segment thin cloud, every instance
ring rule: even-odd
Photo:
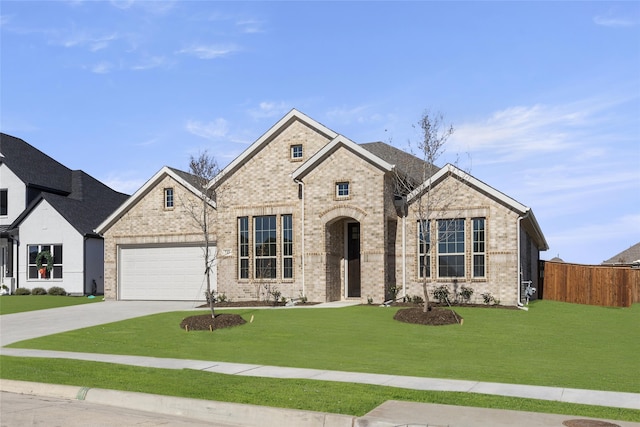
[[[91,66],[90,67],[91,72],[98,74],[105,74],[109,73],[113,70],[114,66],[110,62],[106,61],[102,61],[98,63]]]
[[[548,105],[538,104],[531,106],[520,106],[512,107],[493,113],[489,118],[474,122],[468,122],[457,126],[450,140],[451,145],[459,151],[469,151],[473,153],[487,153],[486,161],[493,163],[511,162],[524,159],[534,154],[539,155],[564,152],[570,150],[583,156],[593,155],[595,151],[587,151],[596,148],[589,145],[596,143],[605,136],[591,131],[598,125],[602,125],[607,116],[604,112],[622,103],[625,99],[591,99],[578,102],[559,105]],[[616,135],[605,135],[608,141],[614,140]]]
[[[596,25],[615,28],[630,27],[636,25],[636,24],[633,20],[626,18],[615,17],[607,16],[594,16],[593,21]]]
[[[136,64],[130,68],[135,71],[147,70],[162,67],[167,65],[168,61],[164,56],[154,56],[150,57],[146,57],[142,59]]]
[[[264,101],[260,102],[257,108],[253,108],[249,110],[249,115],[255,119],[270,118],[284,115],[291,109],[288,103],[281,101],[276,102],[272,101]]]
[[[196,57],[200,59],[215,59],[227,56],[231,54],[240,50],[237,46],[233,45],[195,45],[190,47],[182,49],[175,53],[184,54]]]
[[[211,122],[205,123],[193,120],[189,120],[186,125],[187,131],[193,134],[209,140],[215,140],[226,137],[228,130],[228,122],[222,118],[218,118]]]
[[[356,123],[361,124],[379,122],[385,119],[385,116],[378,113],[369,113],[372,107],[369,105],[363,105],[349,108],[345,107],[336,107],[330,110],[326,113],[328,118],[332,121],[344,124]]]
[[[250,34],[263,33],[264,31],[262,28],[263,24],[261,21],[255,20],[245,20],[241,21],[237,21],[236,25],[242,32],[246,34]]]

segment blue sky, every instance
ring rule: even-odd
[[[189,156],[208,149],[223,167],[294,107],[356,142],[384,141],[408,150],[419,138],[413,127],[425,109],[442,113],[455,130],[439,165],[460,158],[460,165],[481,180],[533,209],[551,249],[541,255],[545,260],[557,255],[569,262],[597,264],[640,241],[640,2],[300,2],[0,1],[0,129],[30,143],[69,167],[83,170],[120,191],[132,193],[164,165],[187,170]]]

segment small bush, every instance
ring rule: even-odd
[[[372,297],[368,297],[367,299],[367,303],[370,305],[374,304],[373,303],[373,299]]]
[[[15,292],[15,295],[31,295],[31,291],[29,289],[25,288],[17,288]]]
[[[496,300],[491,293],[487,292],[482,294],[481,294],[484,303],[488,305],[496,305],[500,304],[500,300]]]
[[[48,289],[48,294],[51,295],[62,296],[66,296],[67,294],[64,288],[55,286]]]
[[[474,291],[472,288],[467,287],[463,285],[462,287],[461,285],[460,295],[462,299],[465,303],[469,303],[472,295],[473,295]]]
[[[446,285],[442,285],[438,287],[433,291],[433,295],[438,301],[438,302],[442,304],[448,302],[448,299],[450,291]]]
[[[419,305],[424,303],[424,299],[420,296],[418,295],[416,295],[412,297],[412,302],[415,304]]]
[[[34,295],[46,295],[47,293],[47,292],[44,288],[40,287],[36,287],[32,289],[31,294]]]

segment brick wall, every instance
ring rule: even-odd
[[[429,297],[433,298],[431,292],[434,288],[444,284],[448,286],[452,295],[456,281],[458,288],[463,285],[474,289],[472,301],[482,303],[481,293],[489,292],[504,305],[516,305],[518,280],[517,265],[517,214],[500,203],[484,195],[464,182],[451,178],[447,178],[432,190],[432,199],[436,203],[430,217],[435,220],[461,218],[465,218],[465,278],[437,278],[437,255],[435,245],[431,247],[431,277],[428,281]],[[406,294],[422,296],[422,279],[419,278],[417,244],[418,223],[417,202],[409,207],[409,213],[406,219]],[[485,217],[485,258],[486,274],[484,278],[472,278],[472,257],[470,249],[472,244],[472,218]],[[396,249],[398,254],[402,254],[402,235],[398,234]],[[402,265],[396,267],[399,286],[401,288]],[[434,221],[431,229],[432,235],[436,234]]]

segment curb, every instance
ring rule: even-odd
[[[49,384],[1,379],[0,384],[0,391],[5,392],[60,398],[71,400],[81,400],[93,403],[153,413],[187,418],[201,421],[222,423],[230,425],[249,426],[280,427],[284,425],[290,425],[310,427],[351,427],[357,423],[357,417],[345,415],[308,411],[194,399],[160,395],[95,388]]]

